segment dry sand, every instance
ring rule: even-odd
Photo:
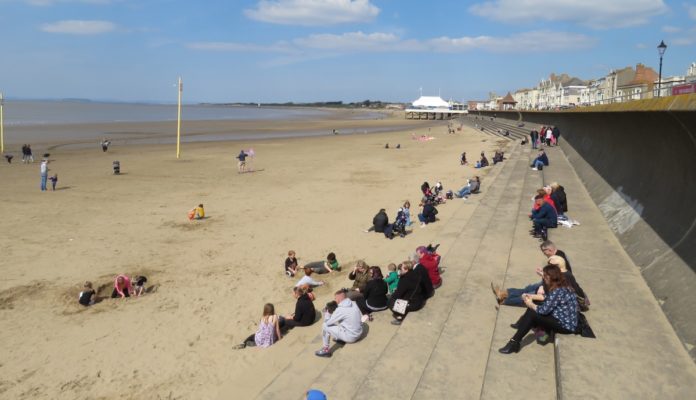
[[[421,182],[441,180],[446,189],[457,189],[476,171],[470,166],[459,166],[459,154],[465,150],[472,161],[481,149],[489,153],[500,145],[490,137],[466,129],[448,136],[445,122],[432,123],[398,120],[372,121],[376,126],[412,124],[413,129],[384,133],[247,141],[186,144],[178,161],[171,145],[124,146],[118,142],[105,154],[95,145],[88,149],[52,147],[49,174],[58,173],[58,191],[41,193],[39,189],[39,164],[23,165],[16,156],[14,164],[0,164],[0,196],[4,209],[0,241],[0,321],[0,399],[155,398],[216,398],[222,386],[244,375],[248,387],[261,384],[263,376],[285,362],[320,333],[320,325],[295,330],[270,349],[233,350],[233,346],[255,330],[264,302],[275,303],[277,313],[288,314],[295,306],[290,290],[296,281],[283,275],[283,261],[289,248],[296,250],[301,263],[319,260],[332,250],[345,268],[360,259],[381,267],[403,260],[419,245],[439,241],[438,232],[457,207],[474,206],[458,199],[439,207],[441,221],[420,230],[416,222],[413,234],[389,241],[380,234],[363,232],[379,208],[386,208],[391,219],[405,199],[411,200],[415,219]],[[113,278],[118,273],[147,275],[152,292],[143,297],[120,300],[106,299],[87,309],[76,303],[83,281],[91,279],[105,296],[111,293]],[[350,284],[346,272],[320,276],[329,284],[317,290],[319,309],[336,289]],[[235,156],[241,148],[255,148],[254,173],[237,174]],[[204,203],[209,219],[188,222],[186,212],[199,203]],[[307,129],[352,125],[356,121],[307,122]],[[145,131],[151,124],[125,124],[114,129]],[[429,134],[437,138],[428,142],[411,141],[411,134]],[[118,177],[111,174],[111,161],[120,160],[123,173]],[[402,144],[401,150],[383,148],[385,142]],[[210,122],[209,130],[219,129],[221,122]],[[205,121],[194,124],[205,132]],[[485,188],[487,171],[480,171]]]

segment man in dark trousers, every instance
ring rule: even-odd
[[[556,126],[554,126],[552,130],[552,134],[557,147],[559,144],[559,139],[561,135],[560,129]]]
[[[539,137],[539,132],[535,130],[532,130],[530,133],[530,137],[532,148],[533,149],[537,149],[537,141]]]
[[[537,195],[535,198],[535,202],[538,208],[532,211],[530,217],[533,223],[533,236],[547,241],[547,228],[557,228],[557,215],[555,209],[549,204],[545,202],[542,195]]]

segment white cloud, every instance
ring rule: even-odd
[[[668,33],[676,33],[681,31],[682,30],[680,27],[672,26],[667,25],[669,26],[664,26],[662,27],[662,31]]]
[[[244,14],[249,18],[264,22],[288,25],[323,26],[345,23],[358,23],[372,21],[380,12],[379,8],[371,4],[369,0],[260,0],[256,8],[244,10]]]
[[[451,38],[447,37],[436,38],[429,41],[431,49],[441,52],[459,52],[478,49],[494,52],[504,53],[558,51],[582,49],[592,47],[596,40],[585,35],[562,32],[540,31],[522,33],[507,37],[496,37],[486,36]]]
[[[495,20],[512,23],[538,23],[542,21],[567,21],[598,29],[618,28],[646,24],[650,18],[667,11],[667,7],[663,0],[511,0],[491,0],[472,5],[469,9],[473,14]]]
[[[687,8],[690,18],[696,20],[696,6],[692,5],[691,6],[687,6]]]
[[[45,24],[40,27],[42,31],[50,33],[68,34],[83,35],[91,35],[107,33],[115,30],[117,26],[113,23],[108,21],[92,20],[64,20]]]
[[[190,43],[185,46],[191,49],[213,51],[282,53],[293,54],[296,60],[298,56],[305,57],[315,57],[319,52],[333,56],[342,54],[375,52],[436,52],[459,53],[474,50],[502,53],[567,51],[588,48],[594,45],[595,39],[585,35],[563,32],[541,31],[526,32],[507,37],[480,36],[476,37],[462,37],[456,38],[442,37],[425,40],[404,39],[392,33],[364,33],[359,31],[340,34],[316,34],[286,42],[280,42],[270,45],[262,45],[233,42],[204,42]]]

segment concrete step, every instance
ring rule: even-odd
[[[692,399],[696,390],[696,367],[676,335],[638,269],[623,249],[560,148],[547,148],[551,165],[543,170],[546,182],[556,181],[564,186],[569,202],[569,216],[580,221],[582,225],[569,229],[561,227],[551,231],[552,240],[568,254],[575,276],[592,301],[591,310],[585,314],[598,339],[592,339],[571,335],[559,336],[560,387],[564,399],[609,398],[646,398]]]
[[[443,294],[447,291],[448,283],[445,284],[424,310],[409,316],[409,321],[399,328],[390,324],[392,314],[387,311],[375,314],[375,320],[369,324],[369,331],[365,339],[335,352],[330,359],[320,359],[313,354],[321,347],[321,334],[315,335],[307,345],[294,352],[295,356],[280,367],[274,366],[274,376],[269,378],[265,386],[244,394],[248,398],[275,399],[296,398],[297,394],[302,393],[311,387],[318,388],[326,392],[329,398],[363,398],[355,393],[369,378],[375,366],[382,358],[393,360],[388,356],[393,353],[395,335],[417,328],[416,324],[427,326],[428,322],[414,322],[409,329],[404,329],[413,317],[419,315],[434,319],[438,316],[434,311],[438,306],[430,305],[436,301],[447,305],[450,300]],[[478,210],[480,205],[489,203],[492,196],[499,196],[499,192],[503,190],[513,167],[502,164],[502,168],[494,167],[483,183],[491,182],[491,187],[484,186],[481,194],[466,200],[456,200],[459,208],[440,231],[439,240],[442,249],[454,249],[463,229],[480,226],[481,222],[469,222],[473,216],[480,220]],[[454,282],[459,262],[452,262],[448,252],[443,258],[442,265],[450,269],[443,277]],[[388,375],[387,379],[392,382],[398,379],[398,375],[392,368],[382,371]],[[436,324],[429,320],[431,329],[435,329]],[[404,358],[403,354],[397,356],[398,360]],[[384,398],[385,394],[381,394],[377,397]],[[476,213],[471,212],[476,206]],[[516,148],[513,153],[520,151]],[[406,258],[402,253],[401,258]]]
[[[523,348],[519,354],[502,355],[497,350],[506,344],[515,331],[509,325],[515,322],[525,311],[524,307],[501,306],[498,313],[488,360],[481,397],[485,399],[504,399],[527,398],[529,393],[535,393],[534,398],[552,399],[556,397],[553,345],[540,346],[535,343],[533,335],[528,335],[523,342]],[[518,200],[519,210],[506,271],[500,282],[502,287],[523,287],[540,279],[535,273],[535,267],[545,265],[546,258],[540,250],[538,240],[530,236],[528,232],[531,226],[528,216],[532,204],[531,197],[542,184],[542,176],[536,171],[532,171],[528,166],[530,159],[536,155],[529,146],[524,146],[528,164],[519,166],[525,171],[525,182],[522,196]],[[525,371],[522,373],[514,373],[514,371]]]
[[[494,184],[486,189],[486,198],[480,203],[470,221],[462,230],[456,244],[443,258],[448,268],[443,278],[444,284],[424,310],[410,315],[369,370],[361,384],[351,398],[382,398],[386,399],[419,398],[437,398],[440,390],[448,397],[468,398],[467,394],[460,391],[458,387],[438,386],[437,380],[430,377],[430,371],[448,369],[447,373],[435,374],[444,379],[456,368],[465,367],[468,378],[476,374],[482,376],[490,340],[491,326],[486,330],[486,320],[494,319],[495,310],[473,315],[464,331],[451,332],[452,340],[463,337],[467,343],[449,348],[441,347],[438,355],[434,354],[449,319],[453,317],[455,307],[470,300],[466,289],[469,285],[471,271],[491,267],[491,263],[483,267],[476,262],[487,262],[480,257],[490,253],[486,247],[494,242],[493,237],[499,235],[500,228],[507,229],[516,218],[515,202],[511,208],[507,197],[519,198],[521,187],[513,177],[519,169],[516,161],[508,161]],[[484,358],[477,371],[466,367],[471,362],[455,356],[454,363],[448,358],[457,352],[467,348],[480,348]],[[467,335],[466,331],[481,329],[484,335]],[[519,159],[520,148],[516,146],[511,159]],[[443,362],[434,362],[434,358],[443,358]],[[390,382],[389,390],[385,390],[385,382]],[[479,395],[480,381],[475,392]],[[486,299],[491,302],[489,294]],[[406,355],[409,361],[404,361]],[[482,299],[473,299],[477,302]]]
[[[526,192],[539,184],[539,176],[530,175],[527,167],[530,150],[524,149],[524,156],[516,158],[512,176],[489,227],[479,247],[458,299],[454,306],[413,397],[419,399],[446,397],[456,392],[461,398],[512,398],[517,393],[535,393],[535,397],[554,396],[553,352],[537,346],[527,353],[525,361],[520,357],[510,360],[497,353],[497,349],[506,343],[512,333],[509,327],[500,329],[500,325],[508,325],[517,319],[522,309],[515,308],[503,309],[509,316],[500,317],[490,287],[490,281],[502,282],[518,250],[529,253],[530,244],[536,244],[528,235],[520,237],[529,228],[526,213],[530,203]],[[531,380],[526,375],[509,373],[521,369],[527,369],[532,365],[538,378]],[[529,280],[533,279],[533,267],[528,267]]]

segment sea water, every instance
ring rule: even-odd
[[[40,101],[6,100],[4,104],[4,114],[6,126],[21,126],[93,123],[173,121],[177,119],[177,104],[148,104],[114,103],[83,101]],[[243,106],[198,104],[192,105],[182,105],[182,119],[189,120],[293,120],[326,117],[332,113],[328,110],[313,109],[307,108],[265,107],[251,107]],[[367,118],[364,114],[360,118]]]

